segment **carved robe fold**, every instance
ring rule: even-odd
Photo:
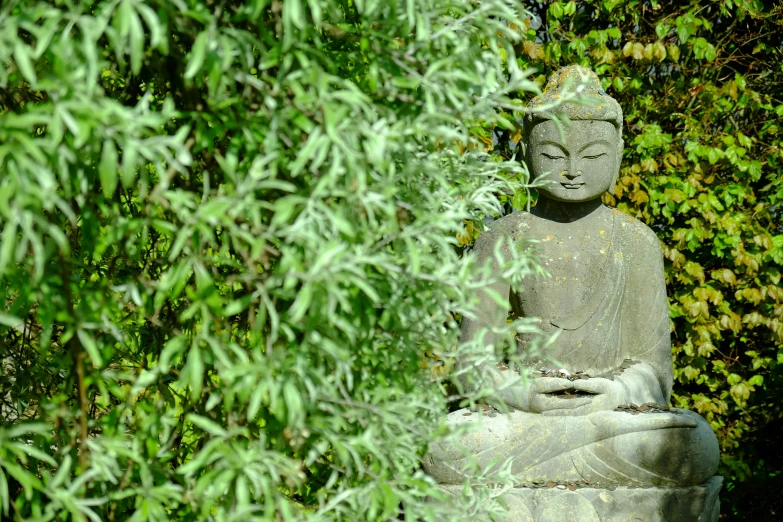
[[[531,354],[530,365],[535,368],[552,363],[546,360],[551,357],[570,372],[581,371],[593,376],[609,375],[627,359],[648,363],[652,367],[660,383],[663,397],[668,401],[671,389],[672,377],[669,319],[661,250],[656,237],[645,225],[623,214],[613,212],[609,242],[596,287],[580,302],[574,303],[572,308],[549,317],[543,307],[531,307],[524,294],[510,296],[511,304],[517,313],[524,316],[541,318],[541,325],[546,334],[559,333],[556,341],[548,347],[546,354]],[[531,218],[528,214],[511,215],[522,226],[510,226],[515,236],[524,235],[524,222]],[[526,350],[528,339],[520,337],[520,350]],[[527,289],[534,291],[537,281],[525,283]]]

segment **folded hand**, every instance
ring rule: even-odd
[[[613,410],[619,405],[627,402],[628,392],[622,383],[603,378],[582,379],[571,381],[566,379],[550,377],[542,377],[531,380],[528,395],[528,411],[549,415],[582,415],[604,410]]]

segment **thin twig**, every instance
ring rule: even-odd
[[[88,430],[87,420],[89,407],[88,402],[84,367],[85,361],[85,354],[77,335],[75,333],[68,341],[66,346],[73,359],[77,379],[80,416],[79,461],[83,473],[86,469],[88,452],[87,444]],[[60,251],[61,278],[62,277],[67,309],[69,318],[75,319],[75,314],[70,284],[71,277],[70,276],[69,263]]]

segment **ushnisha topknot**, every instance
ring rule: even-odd
[[[527,129],[539,121],[551,119],[556,115],[565,115],[571,120],[585,120],[606,121],[610,122],[620,131],[622,127],[623,117],[621,108],[617,101],[610,96],[603,90],[599,78],[591,69],[577,65],[572,65],[561,68],[550,77],[541,95],[537,96],[529,103],[528,108],[533,109],[553,103],[571,93],[579,91],[588,104],[565,102],[549,111],[527,113],[524,119],[524,124]]]

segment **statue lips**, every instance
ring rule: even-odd
[[[561,182],[561,184],[564,188],[572,190],[577,189],[578,189],[585,185],[585,183],[569,183]]]

